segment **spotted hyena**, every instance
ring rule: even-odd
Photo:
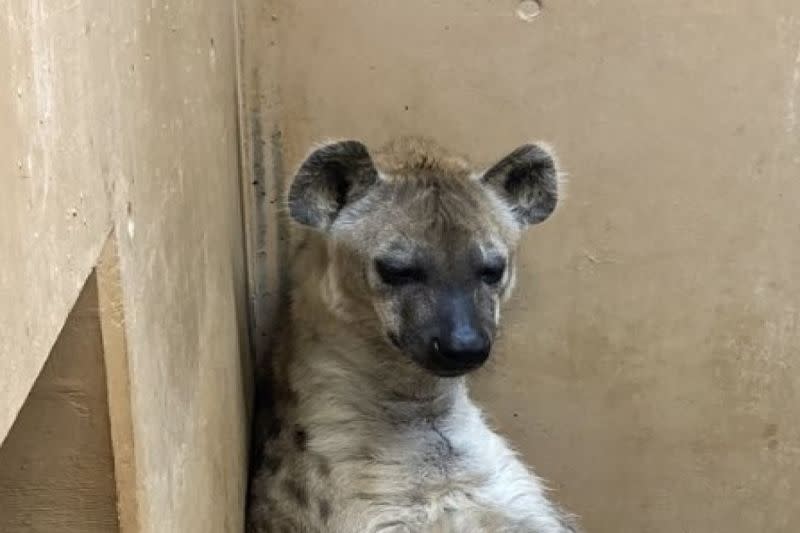
[[[514,286],[516,245],[523,230],[548,218],[557,205],[559,172],[551,150],[542,144],[525,144],[483,171],[427,140],[406,138],[395,141],[372,154],[358,141],[331,142],[314,149],[299,168],[289,191],[289,213],[300,226],[292,264],[292,300],[263,385],[259,387],[248,520],[250,533],[285,532],[525,532],[550,533],[576,531],[570,519],[547,499],[541,482],[521,463],[505,441],[488,427],[478,407],[470,400],[464,376],[487,361],[499,323],[500,307]]]

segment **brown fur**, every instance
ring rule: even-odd
[[[361,143],[332,143],[313,151],[299,170],[289,197],[291,216],[308,228],[299,228],[292,272],[291,318],[283,325],[263,382],[254,433],[254,468],[248,516],[250,533],[286,530],[300,532],[512,532],[559,533],[574,531],[565,517],[545,497],[540,483],[515,457],[503,440],[487,428],[477,407],[468,399],[464,377],[441,377],[429,360],[428,328],[439,320],[442,295],[455,291],[467,298],[477,324],[494,336],[501,302],[510,293],[514,278],[514,253],[522,228],[547,216],[555,205],[556,170],[540,147],[526,145],[482,175],[463,157],[451,155],[431,141],[407,138],[397,140],[371,155]],[[399,286],[389,285],[376,266],[380,260],[415,265],[425,277]],[[483,282],[482,264],[500,259],[507,265],[497,283]]]

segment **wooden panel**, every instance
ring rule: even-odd
[[[98,307],[102,338],[104,361],[106,370],[111,439],[113,446],[114,465],[117,495],[117,506],[121,533],[135,533],[139,531],[138,498],[136,476],[136,465],[133,426],[131,407],[131,390],[124,309],[122,303],[122,291],[118,257],[115,237],[112,235],[106,243],[96,269],[96,276],[98,288]]]
[[[54,347],[0,450],[0,531],[7,533],[108,533],[119,531],[115,496],[114,463],[111,444],[102,339],[98,310],[98,295],[96,279],[93,274],[88,280]]]

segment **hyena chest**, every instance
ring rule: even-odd
[[[362,515],[366,521],[364,531],[379,531],[384,519],[401,524],[415,524],[417,528],[447,519],[447,515],[474,506],[473,494],[480,489],[481,478],[468,468],[469,458],[467,452],[456,447],[446,435],[434,427],[414,429],[389,438],[376,438],[361,442],[352,456],[343,458],[333,469],[334,475],[341,474],[339,479],[347,480],[347,490],[338,490],[337,502],[342,510],[349,508],[356,514]]]

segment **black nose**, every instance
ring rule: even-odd
[[[432,349],[435,353],[446,365],[454,370],[459,370],[477,367],[487,359],[490,352],[491,342],[488,335],[472,327],[463,327],[452,330],[448,335],[433,339]]]

